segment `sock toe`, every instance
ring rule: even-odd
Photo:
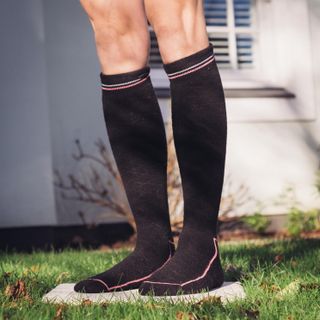
[[[74,289],[74,291],[82,293],[97,293],[108,292],[107,288],[101,283],[93,280],[88,279],[79,282],[75,284]]]

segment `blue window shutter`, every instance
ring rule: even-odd
[[[241,28],[250,28],[252,25],[252,12],[253,0],[232,0],[234,13],[234,25],[232,26],[228,25],[228,0],[203,0],[206,23],[208,30],[209,41],[212,42],[214,46],[215,55],[219,68],[230,69],[232,68],[232,64],[230,60],[230,53],[228,28],[232,28],[236,35],[234,39],[237,52],[237,69],[243,69],[252,68],[254,64],[253,49],[253,36],[247,33],[241,33]],[[152,68],[160,68],[162,64],[158,46],[155,34],[151,29],[150,32],[151,41],[150,62]]]

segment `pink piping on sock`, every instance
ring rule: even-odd
[[[127,85],[123,86],[116,87],[112,88],[102,87],[102,90],[111,91],[115,90],[119,90],[128,88],[133,87],[147,80],[149,76],[148,74],[148,76],[132,84]]]
[[[137,78],[139,79],[136,79],[131,81],[125,82],[114,84],[107,84],[101,83],[102,87],[111,88],[121,86],[132,84],[137,82],[141,80],[142,79]]]
[[[209,262],[202,275],[194,279],[187,281],[183,283],[173,283],[163,282],[147,281],[144,282],[148,283],[158,284],[171,285],[175,285],[183,287],[184,286],[190,283],[200,280],[205,277],[209,270],[212,264],[218,255],[217,240],[216,238],[213,238],[215,248],[215,252],[213,256]]]
[[[193,65],[189,67],[173,73],[168,73],[168,76],[171,77],[176,75],[179,74],[183,73],[192,69],[201,65],[206,62],[214,56],[212,55],[210,55],[210,56],[201,61],[200,62]]]
[[[108,291],[109,289],[109,288],[107,284],[102,280],[95,278],[91,278],[93,279],[89,279],[89,280],[98,282],[103,284],[107,289]]]
[[[170,79],[175,79],[186,75],[194,72],[200,69],[201,69],[210,63],[215,59],[214,56],[213,57],[204,64],[203,64],[200,66],[191,70],[175,76],[168,76],[169,79],[172,80]]]
[[[130,284],[138,282],[143,281],[149,278],[155,273],[160,270],[168,263],[172,256],[171,251],[170,254],[167,260],[157,269],[148,275],[144,277],[137,279],[129,281],[123,284],[110,287],[102,280],[101,279],[93,278],[92,278],[88,280],[97,281],[103,284],[107,289],[109,291],[113,289],[121,288]]]

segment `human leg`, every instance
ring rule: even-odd
[[[101,75],[103,108],[107,131],[113,153],[137,227],[137,242],[134,251],[125,259],[110,269],[76,284],[75,291],[93,293],[132,289],[136,288],[169,260],[174,251],[172,242],[168,210],[166,177],[167,149],[165,131],[160,110],[149,76],[149,68],[147,64],[148,49],[149,43],[147,25],[142,1],[137,0],[112,1],[108,0],[82,0],[83,5],[90,18],[94,29],[98,55],[102,71]]]
[[[177,252],[165,267],[143,283],[139,290],[143,294],[153,291],[155,295],[176,294],[180,291],[188,293],[219,287],[223,282],[223,272],[221,267],[218,249],[216,228],[224,174],[227,130],[224,93],[216,63],[214,59],[213,48],[209,43],[205,27],[201,0],[162,0],[160,8],[157,0],[145,0],[148,17],[154,29],[158,39],[160,51],[165,62],[163,66],[169,77],[172,101],[172,121],[174,141],[182,180],[184,203],[184,226],[179,241]],[[175,52],[171,52],[171,48],[176,48]],[[169,33],[172,25],[173,32]]]

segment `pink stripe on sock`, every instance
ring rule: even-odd
[[[143,281],[149,278],[156,272],[160,270],[168,263],[171,258],[171,253],[169,257],[164,264],[154,271],[148,275],[144,277],[134,280],[130,281],[120,285],[111,287],[108,289],[110,290],[118,288],[121,288],[130,284]]]
[[[199,66],[206,62],[214,56],[212,55],[210,55],[210,56],[206,58],[200,62],[193,65],[189,67],[173,73],[168,73],[168,76],[171,77],[176,75],[179,74],[183,73]]]
[[[163,265],[162,265],[157,269],[148,275],[144,277],[137,279],[129,281],[123,284],[110,287],[106,284],[103,280],[95,278],[89,279],[90,280],[97,281],[101,283],[106,287],[108,291],[115,289],[124,287],[130,284],[143,281],[149,278],[155,273],[160,270],[168,263],[172,256],[170,252],[170,254],[168,258],[164,263]]]
[[[128,88],[133,87],[147,80],[149,76],[148,74],[148,76],[140,80],[139,81],[132,84],[127,85],[123,86],[115,87],[112,88],[102,87],[102,90],[111,91],[115,90],[119,90]]]
[[[181,74],[174,76],[168,76],[169,80],[174,79],[184,76],[188,74],[190,74],[196,71],[201,69],[210,63],[215,59],[214,56],[213,57],[204,64],[203,64],[200,66],[191,70],[185,72]]]
[[[148,281],[144,281],[147,283],[159,284],[168,285],[175,285],[183,287],[184,286],[190,283],[200,280],[206,276],[212,264],[218,255],[217,240],[216,238],[213,238],[214,242],[215,250],[215,252],[213,256],[209,262],[202,275],[194,279],[187,281],[183,283],[176,283],[160,282]]]
[[[88,279],[90,280],[102,283],[107,289],[108,291],[109,289],[108,285],[103,281],[103,280],[95,278],[91,278],[93,279]]]
[[[215,253],[202,275],[194,279],[183,283],[181,286],[184,286],[190,283],[200,280],[205,277],[209,270],[212,264],[216,258],[218,254],[218,251],[216,242],[217,242],[216,238],[213,238],[214,242],[215,249]]]
[[[130,81],[121,83],[113,84],[106,84],[102,83],[100,84],[104,87],[111,88],[120,86],[127,85],[135,83],[141,79],[137,79]]]

